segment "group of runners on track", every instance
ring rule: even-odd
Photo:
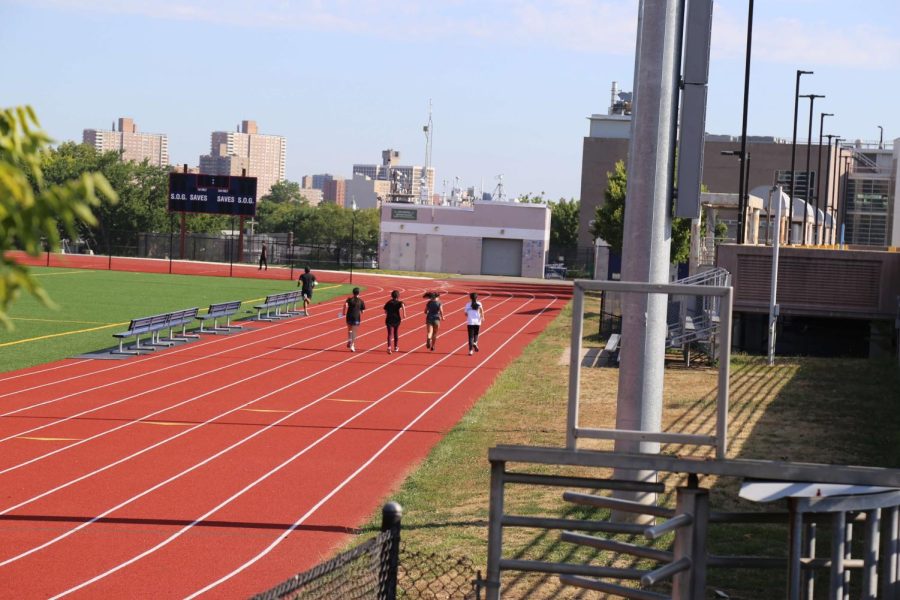
[[[400,291],[393,290],[388,301],[383,306],[387,336],[387,354],[399,351],[399,329],[401,322],[407,317],[405,304],[400,298]],[[358,328],[362,319],[362,314],[366,309],[365,301],[360,297],[360,289],[357,287],[352,289],[352,295],[344,301],[339,317],[346,319],[348,331],[346,347],[352,352],[356,351],[355,344]],[[423,296],[429,299],[424,310],[426,325],[426,348],[431,351],[435,349],[441,322],[444,318],[443,306],[439,299],[439,292],[429,291]],[[465,309],[468,338],[468,352],[470,356],[479,351],[478,342],[480,328],[484,319],[484,310],[476,292],[471,292]],[[304,314],[309,315],[308,307],[316,283],[316,279],[307,266],[299,279],[298,286],[302,286],[301,294],[304,302]]]

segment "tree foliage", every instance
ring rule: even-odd
[[[272,185],[269,194],[261,198],[261,202],[271,202],[281,204],[291,202],[298,202],[303,200],[302,192],[299,183],[287,180],[281,180]]]
[[[614,172],[607,172],[608,184],[604,192],[605,204],[596,208],[594,221],[591,227],[591,232],[594,238],[600,238],[607,242],[613,251],[621,254],[623,239],[623,230],[627,185],[627,173],[624,161],[616,161]],[[688,261],[690,250],[690,219],[672,218],[672,237],[670,255],[671,263],[682,263]]]
[[[282,203],[265,201],[257,206],[258,233],[283,233],[292,232],[294,244],[325,245],[333,246],[336,254],[343,249],[346,253],[349,249],[352,241],[357,255],[370,256],[376,255],[380,228],[380,215],[378,209],[360,209],[355,211],[332,203],[322,203],[315,207],[310,206],[304,201],[287,201]]]
[[[546,204],[551,208],[550,246],[555,250],[564,251],[576,249],[578,232],[580,202],[574,199],[568,200],[561,198],[557,201],[547,201],[543,191],[539,194],[525,194],[517,199],[518,203]]]
[[[59,249],[61,234],[77,237],[80,227],[96,225],[97,221],[93,209],[105,207],[104,198],[111,204],[116,202],[117,195],[104,176],[92,171],[69,172],[66,176],[52,171],[44,172],[51,140],[41,129],[34,111],[28,106],[0,110],[0,323],[7,328],[13,327],[7,313],[11,302],[24,290],[32,294],[47,305],[51,304],[49,297],[28,269],[10,258],[8,252],[14,248],[22,249],[31,256],[38,256],[43,250],[45,241],[51,250]]]
[[[600,238],[607,242],[614,252],[621,253],[623,237],[623,227],[625,203],[627,188],[627,174],[624,161],[616,161],[613,172],[607,172],[608,182],[607,187],[604,193],[605,204],[596,208],[594,221],[591,226],[591,232],[594,238]]]
[[[567,200],[561,197],[558,201],[550,204],[551,212],[550,246],[555,249],[564,250],[573,250],[577,248],[580,202],[574,199]]]

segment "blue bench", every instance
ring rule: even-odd
[[[168,318],[165,329],[168,329],[169,333],[167,338],[161,339],[157,333],[156,344],[170,346],[178,342],[184,342],[190,339],[199,337],[197,334],[187,334],[187,326],[197,319],[199,308],[194,306],[193,308],[176,311],[168,314]],[[177,336],[172,332],[180,327],[181,331]]]
[[[131,320],[128,329],[122,332],[114,333],[112,336],[119,339],[118,353],[127,354],[139,354],[143,351],[154,351],[157,346],[166,346],[171,345],[177,340],[172,340],[171,330],[180,325],[186,326],[187,322],[183,321],[187,318],[185,311],[177,311],[173,313],[163,313],[146,317],[142,317]],[[135,345],[128,350],[124,347],[125,339],[135,337]],[[170,339],[165,341],[160,339],[160,333],[170,328]],[[151,336],[145,345],[141,345],[141,336],[148,334]],[[179,316],[175,320],[171,319],[175,315]]]
[[[257,311],[257,320],[274,320],[293,316],[296,311],[296,305],[301,299],[301,291],[291,291],[268,295],[263,303],[253,306]],[[265,311],[265,316],[262,315],[262,311]],[[271,313],[274,309],[274,314]]]
[[[230,320],[233,315],[237,313],[242,304],[241,301],[230,301],[228,302],[218,303],[209,305],[207,312],[208,313],[195,317],[201,321],[200,333],[208,333],[212,334],[229,333],[237,329],[242,329],[241,325],[233,325]],[[205,322],[210,320],[214,323],[212,329],[204,329]],[[218,321],[223,318],[227,320],[223,327],[218,327]]]

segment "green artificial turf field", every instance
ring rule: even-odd
[[[130,320],[134,318],[198,306],[203,314],[210,303],[240,300],[246,304],[236,317],[250,316],[243,311],[252,311],[252,304],[260,301],[268,294],[296,289],[296,282],[288,280],[269,280],[51,268],[32,268],[33,272],[57,305],[57,309],[47,308],[31,296],[23,295],[12,305],[9,314],[15,326],[13,331],[0,330],[0,373],[111,347],[117,343],[111,334],[124,330]],[[322,284],[316,290],[314,302],[320,302],[348,292],[350,285]]]

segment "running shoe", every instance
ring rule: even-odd
[[[349,347],[349,348],[351,352],[355,352],[355,346],[351,344]]]
[[[477,352],[479,351],[479,348],[477,343],[474,343],[473,346],[474,351]]]
[[[470,349],[468,353],[469,356],[472,356],[473,354],[473,350]]]
[[[399,346],[394,346],[393,350],[395,351],[393,352],[399,352]]]
[[[388,345],[387,348],[387,352],[388,354],[392,354],[392,350],[390,345]]]

